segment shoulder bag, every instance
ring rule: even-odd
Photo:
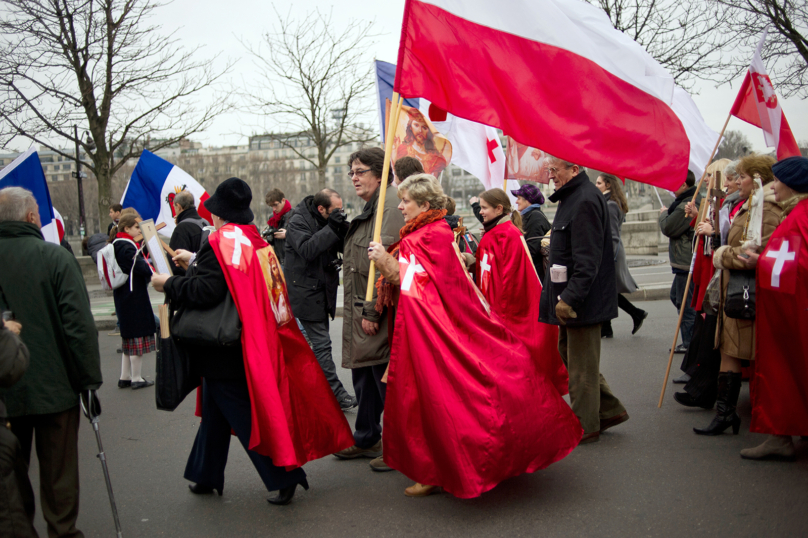
[[[724,311],[728,317],[735,319],[755,320],[755,270],[730,270],[730,275],[724,307]]]
[[[229,289],[224,300],[217,305],[206,309],[196,309],[180,308],[173,317],[171,324],[171,333],[179,344],[204,345],[211,345],[220,347],[241,345],[242,324],[235,304]]]

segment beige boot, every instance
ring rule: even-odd
[[[415,484],[405,489],[405,495],[409,497],[424,497],[432,494],[438,492],[440,488],[436,486],[424,485],[419,483],[415,483]]]
[[[764,459],[777,459],[790,461],[794,461],[795,457],[795,451],[791,436],[773,435],[769,435],[765,441],[757,447],[744,449],[740,451],[741,457],[745,459],[761,460]]]

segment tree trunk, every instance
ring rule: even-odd
[[[318,191],[326,188],[326,174],[327,166],[322,165],[317,169],[318,177]]]
[[[108,216],[110,206],[117,201],[112,200],[111,176],[108,161],[96,153],[93,157],[96,177],[98,186],[98,212],[101,231],[105,229],[104,223],[112,222]]]

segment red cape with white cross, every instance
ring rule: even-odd
[[[275,465],[293,468],[301,466],[307,462],[352,446],[354,441],[350,428],[314,355],[291,315],[283,317],[280,324],[270,301],[271,264],[279,267],[273,251],[261,237],[254,226],[228,224],[210,235],[209,241],[222,268],[242,322],[242,343],[246,376],[250,394],[252,427],[249,448],[272,458]],[[281,282],[281,296],[286,297],[285,283],[278,272]]]
[[[751,430],[755,432],[783,435],[808,435],[808,332],[808,238],[808,200],[802,200],[774,231],[758,261],[756,303],[756,352]]]

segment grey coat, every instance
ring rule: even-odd
[[[377,291],[374,286],[372,301],[365,301],[370,263],[368,256],[368,246],[372,239],[378,199],[380,190],[377,190],[373,197],[365,206],[363,213],[352,220],[344,242],[343,259],[343,282],[344,288],[342,366],[350,369],[383,364],[389,361],[392,315],[386,308],[381,315],[375,311]],[[381,234],[381,241],[385,248],[399,240],[399,231],[404,225],[403,216],[397,208],[399,201],[396,187],[388,184],[384,205],[384,210]],[[373,336],[366,335],[362,329],[362,319],[379,323],[379,331]],[[372,276],[375,283],[377,274]]]
[[[610,215],[610,224],[615,263],[615,274],[617,293],[631,293],[635,291],[639,288],[629,271],[624,247],[622,241],[621,234],[622,224],[625,219],[625,215],[617,203],[610,199],[610,194],[606,193],[607,205]]]

